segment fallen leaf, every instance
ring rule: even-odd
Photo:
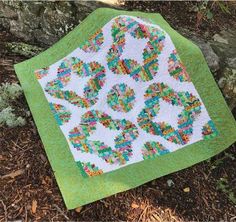
[[[42,184],[45,185],[46,183],[46,182],[43,178],[42,180]]]
[[[144,203],[142,203],[140,207],[142,211],[143,210],[146,208],[146,204]]]
[[[79,207],[74,210],[78,213],[80,213],[82,209],[82,208],[83,207]]]
[[[133,204],[132,202],[131,207],[135,209],[140,207],[138,206],[140,205],[138,205],[134,203]]]
[[[33,214],[36,213],[37,205],[37,201],[35,200],[32,201],[32,205],[31,209]]]
[[[187,193],[190,192],[190,188],[188,187],[184,188],[183,191]]]
[[[22,169],[18,169],[20,170],[15,170],[17,171],[12,172],[9,174],[2,176],[1,179],[4,179],[10,177],[10,178],[14,178],[24,173],[24,170]]]

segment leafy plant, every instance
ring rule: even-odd
[[[11,84],[7,83],[5,83],[0,86],[0,126],[6,125],[9,127],[23,126],[26,122],[24,118],[15,114],[13,106],[14,101],[19,98],[22,94],[22,90],[20,86],[19,85],[15,83]]]
[[[213,7],[215,3],[219,8],[220,8],[222,12],[229,14],[231,14],[230,10],[229,9],[229,4],[226,2],[222,1],[222,2],[218,0],[214,0],[216,1],[213,1],[212,6]]]
[[[230,188],[227,178],[219,178],[221,179],[217,181],[217,189],[220,190],[226,194],[231,201],[235,204],[236,204],[236,197],[233,191],[234,190]]]
[[[216,160],[212,162],[211,158],[210,160],[209,158],[208,162],[211,168],[211,170],[213,170],[217,168],[223,163],[224,163],[224,160],[228,158],[232,160],[235,160],[235,158],[233,154],[226,152],[224,152],[224,156],[222,158],[216,159]]]
[[[214,16],[213,9],[218,8],[224,13],[231,14],[229,7],[229,3],[227,2],[216,0],[212,1],[206,0],[199,2],[193,6],[192,11],[196,12],[197,14],[197,18],[196,27],[198,28],[203,20],[212,20]]]

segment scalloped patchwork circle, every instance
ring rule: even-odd
[[[78,58],[73,57],[68,59],[63,60],[59,67],[57,71],[57,77],[55,80],[48,82],[45,88],[45,91],[55,98],[63,99],[79,107],[86,108],[91,106],[95,104],[98,98],[98,94],[105,82],[105,68],[97,62],[84,63]],[[70,82],[72,73],[76,74],[80,77],[91,77],[85,86],[83,91],[84,97],[77,95],[77,93],[71,90],[63,90],[64,87]]]
[[[80,172],[85,177],[97,176],[132,164],[165,155],[201,140],[212,139],[219,134],[189,76],[188,71],[191,67],[185,67],[168,33],[159,26],[142,18],[121,15],[112,19],[69,54],[50,66],[35,70],[35,76],[42,88],[52,113],[68,143],[68,145]]]
[[[122,84],[117,84],[113,86],[111,90],[108,92],[107,97],[107,102],[110,107],[115,111],[122,112],[128,112],[133,108],[135,101],[135,95],[134,90],[127,85],[128,84],[120,83]]]
[[[140,113],[137,120],[140,127],[147,132],[151,134],[161,136],[167,140],[177,144],[181,144],[183,145],[188,143],[191,136],[193,132],[193,123],[201,111],[201,103],[199,99],[188,92],[177,92],[164,83],[154,83],[148,87],[144,96],[145,98],[145,107]],[[165,101],[173,106],[179,106],[183,107],[183,111],[178,115],[178,129],[176,129],[169,124],[163,121],[157,122],[153,122],[152,119],[157,116],[160,109],[159,100],[161,99]]]
[[[122,119],[121,120],[115,119],[115,120],[105,113],[95,110],[86,112],[81,118],[81,122],[80,125],[71,130],[69,134],[69,139],[75,148],[81,152],[90,153],[94,154],[106,161],[106,163],[113,164],[117,164],[122,165],[126,163],[133,154],[132,151],[132,143],[138,136],[138,130],[136,126],[128,120]],[[114,138],[115,147],[110,147],[103,142],[99,141],[92,141],[87,138],[96,130],[97,123],[101,124],[105,127],[111,130],[121,130],[123,131]]]
[[[136,21],[132,18],[126,17],[118,17],[113,21],[111,33],[112,33],[113,43],[107,55],[107,61],[109,69],[113,72],[117,74],[128,75],[136,81],[147,81],[152,80],[157,73],[158,69],[158,55],[162,52],[165,36],[165,34],[160,29],[149,26],[147,26]],[[139,39],[149,39],[144,49],[142,54],[143,60],[143,65],[132,59],[125,58],[121,58],[125,47],[125,33],[129,33],[133,37]]]

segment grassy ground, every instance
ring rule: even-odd
[[[31,116],[27,120],[27,126],[10,129],[4,127],[0,128],[0,141],[1,153],[0,158],[1,162],[0,173],[3,176],[0,181],[0,221],[14,220],[19,219],[26,221],[31,220],[51,221],[66,220],[103,221],[118,221],[122,220],[131,221],[186,221],[190,220],[199,221],[221,221],[219,220],[231,221],[236,220],[235,200],[236,174],[236,163],[235,159],[236,147],[233,145],[224,152],[209,160],[198,164],[190,168],[158,179],[126,192],[121,193],[85,206],[79,212],[66,210],[49,163],[35,125]],[[188,10],[185,14],[177,13],[181,7],[178,2],[173,8],[173,3],[156,4],[156,9],[154,3],[147,3],[145,10],[151,9],[157,11],[161,11],[164,16],[174,27],[181,26],[186,27],[204,33],[207,31],[213,34],[215,29],[222,29],[217,21],[214,29],[214,25],[208,21],[203,21],[199,27],[195,27],[194,18],[194,14],[189,17],[189,24],[185,23],[186,19],[180,19],[189,14]],[[2,29],[0,29],[0,83],[5,82],[18,82],[13,69],[14,64],[26,58],[8,52],[4,46],[5,42],[20,41]],[[144,8],[143,2],[135,5],[131,2],[126,5],[127,8]],[[16,105],[22,107],[28,107],[23,95]],[[226,22],[226,27],[231,22]],[[176,15],[175,19],[172,15]]]

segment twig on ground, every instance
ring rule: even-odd
[[[8,221],[7,216],[8,218],[7,209],[7,208],[3,201],[4,200],[0,200],[1,204],[2,203],[4,211],[5,219],[6,222]]]
[[[143,221],[144,221],[143,218],[143,216],[146,212],[149,206],[146,206],[142,213],[141,214],[138,220],[138,222]]]
[[[3,176],[1,176],[1,179],[4,179],[9,177],[13,179],[18,176],[24,173],[24,170],[22,169],[18,169],[20,170],[17,170]]]
[[[60,209],[58,205],[54,204],[53,203],[53,207],[55,207],[59,213],[65,217],[65,219],[70,220],[68,216]]]
[[[27,206],[25,206],[25,222],[29,221],[28,220],[27,210]]]
[[[84,213],[92,208],[93,207],[89,207],[80,212],[80,214],[84,214]]]

